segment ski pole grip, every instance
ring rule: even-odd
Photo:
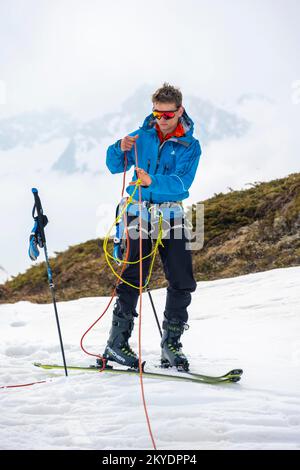
[[[38,190],[36,188],[32,188],[32,191],[34,198],[37,211],[38,212],[40,212],[41,208],[41,202],[38,194]]]
[[[38,194],[38,190],[36,188],[32,188],[32,192],[34,197],[35,205],[37,211],[37,215],[40,216],[43,212],[43,211],[39,195]]]
[[[38,196],[38,191],[36,188],[32,188],[32,191],[34,198],[35,203],[33,211],[34,211],[35,208],[37,212],[37,219],[41,236],[43,242],[45,242],[44,224],[43,221],[43,211],[39,195]]]

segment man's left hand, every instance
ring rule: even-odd
[[[136,167],[135,168],[137,175],[138,179],[140,179],[142,187],[143,186],[149,186],[152,182],[152,180],[148,173],[144,170],[140,168]],[[133,182],[129,184],[135,184],[135,182]]]

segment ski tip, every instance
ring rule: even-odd
[[[242,375],[243,373],[243,369],[235,369],[231,370],[228,374],[229,375]]]

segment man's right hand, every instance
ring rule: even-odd
[[[138,138],[138,134],[134,135],[136,136],[128,136],[124,137],[121,141],[121,149],[123,152],[128,151],[129,151],[133,148],[132,147],[137,139]]]

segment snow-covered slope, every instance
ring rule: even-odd
[[[199,283],[190,308],[190,328],[183,336],[184,351],[189,355],[192,369],[216,375],[234,367],[243,367],[244,375],[241,383],[219,386],[194,384],[144,379],[146,398],[154,435],[158,449],[300,449],[300,305],[298,280],[300,266],[216,281]],[[0,327],[2,334],[0,349],[0,385],[17,384],[52,378],[48,383],[24,388],[0,390],[0,440],[2,449],[151,449],[151,444],[144,416],[138,377],[103,374],[73,374],[67,379],[56,373],[33,368],[32,361],[61,362],[55,320],[52,305],[34,305],[27,302],[21,302],[15,305],[0,305]],[[93,360],[81,352],[79,345],[81,335],[102,312],[108,302],[108,298],[89,298],[58,304],[67,361],[74,364],[90,364]],[[143,302],[143,356],[150,369],[159,359],[159,336],[149,301],[145,294]],[[89,335],[85,345],[92,352],[101,352],[105,344],[111,319],[110,311]],[[165,295],[164,290],[153,291],[153,297],[158,313],[163,311]],[[137,349],[137,328],[131,345]]]

